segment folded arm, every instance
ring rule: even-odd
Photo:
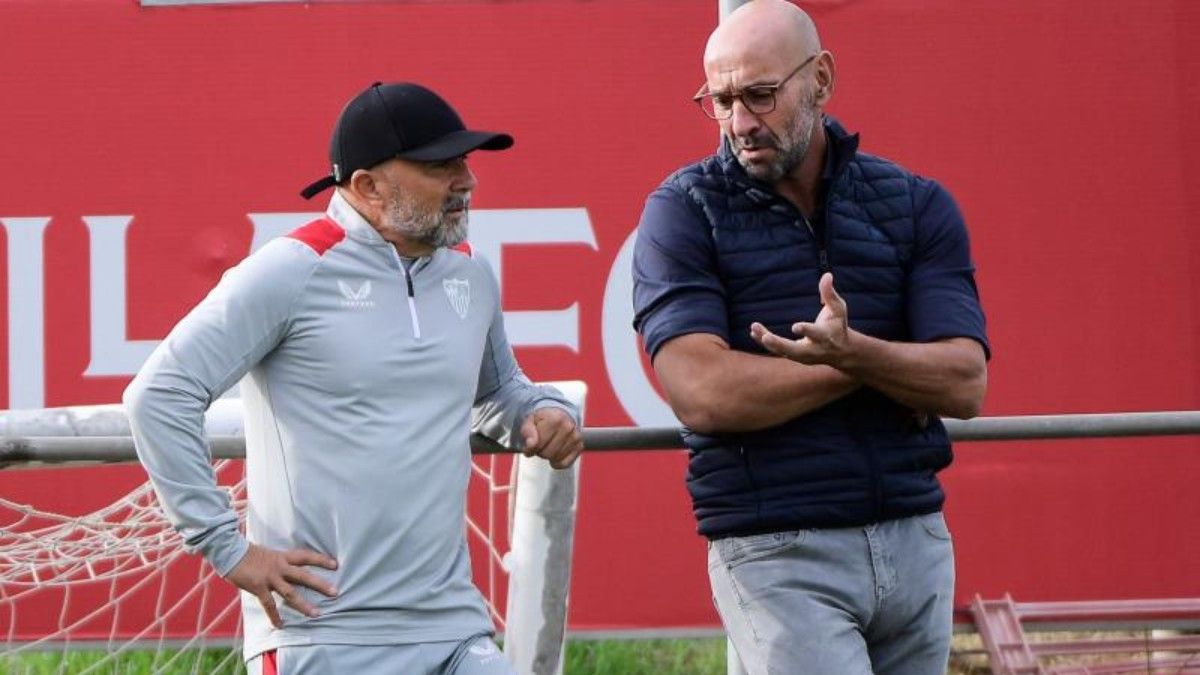
[[[653,361],[655,371],[671,406],[680,420],[692,430],[703,433],[751,431],[778,425],[833,401],[854,390],[858,385],[853,378],[829,366],[807,365],[776,357],[753,354],[732,349],[722,338],[712,334],[694,333],[674,338],[661,347]]]
[[[752,325],[752,336],[770,352],[809,366],[829,366],[915,410],[943,416],[968,419],[978,414],[986,391],[987,377],[985,352],[980,343],[971,338],[957,337],[923,343],[886,341],[866,335],[848,327],[846,302],[835,292],[832,273],[821,277],[820,288],[823,308],[814,322],[797,322],[792,328],[798,339],[789,339],[773,334],[760,324]]]

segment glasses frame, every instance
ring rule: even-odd
[[[735,101],[740,101],[746,110],[756,115],[763,115],[774,111],[777,105],[777,93],[786,83],[818,57],[819,53],[810,56],[786,76],[774,84],[762,84],[752,85],[741,90],[715,93],[707,90],[708,84],[704,83],[692,98],[704,114],[711,119],[720,121],[730,119],[733,112],[733,103],[729,105],[728,112],[723,116],[719,115],[717,107],[710,102],[710,109],[705,107],[705,100],[711,101],[716,96],[730,96]],[[764,109],[757,109],[748,104],[744,97],[745,93],[752,90],[758,93],[765,94],[769,93],[771,97],[770,107]]]

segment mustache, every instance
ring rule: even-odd
[[[764,133],[751,136],[742,136],[733,138],[735,149],[739,150],[746,149],[771,148],[777,148],[778,144],[774,138],[770,135]]]
[[[450,195],[445,201],[443,205],[443,211],[448,211],[457,209],[468,210],[470,207],[471,195],[469,193],[461,195]]]

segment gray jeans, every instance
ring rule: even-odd
[[[853,675],[874,673],[892,675],[943,675],[947,665],[952,627],[954,575],[953,546],[941,512],[854,528],[789,531],[716,540],[709,543],[709,574],[716,605],[738,659],[730,658],[730,673],[738,673],[737,660],[749,675]]]

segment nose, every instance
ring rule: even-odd
[[[759,117],[750,111],[739,98],[734,101],[732,105],[730,118],[727,121],[731,135],[735,137],[745,137],[752,136],[757,132],[761,125],[761,121]]]
[[[452,186],[455,191],[468,192],[474,189],[477,184],[477,180],[464,158],[458,165],[458,169],[455,174]]]

